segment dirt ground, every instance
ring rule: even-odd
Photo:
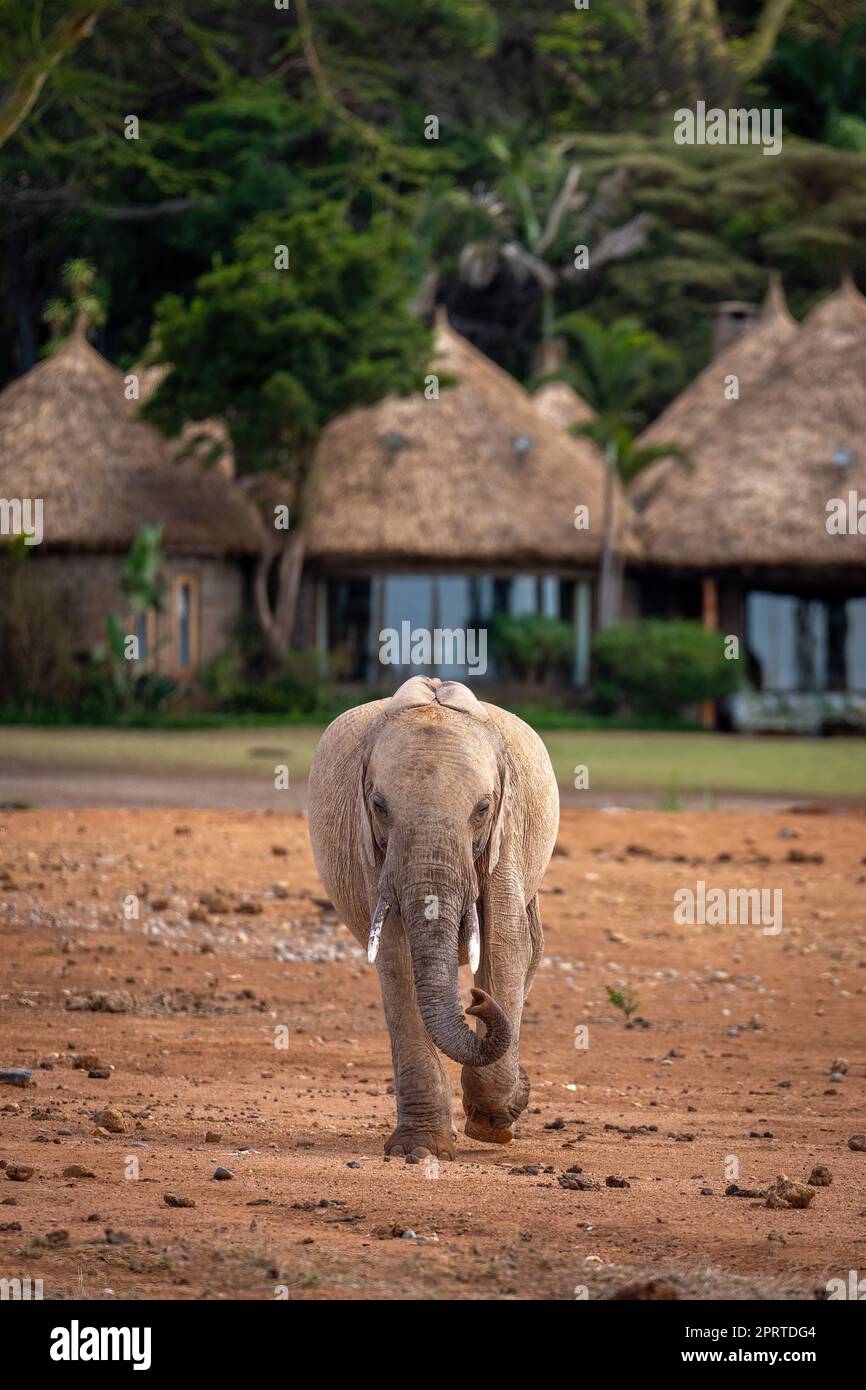
[[[866,1270],[866,1154],[847,1145],[866,1129],[866,819],[852,815],[566,811],[541,902],[547,950],[525,1013],[521,1052],[534,1089],[513,1145],[487,1148],[463,1137],[457,1067],[452,1068],[459,1155],[453,1164],[384,1160],[383,1143],[393,1125],[390,1057],[374,971],[321,895],[302,816],[254,812],[23,811],[0,814],[0,1069],[33,1067],[31,1087],[0,1086],[0,1276],[42,1278],[45,1298],[564,1299],[611,1296],[651,1276],[685,1297],[822,1297],[828,1279]],[[674,922],[673,893],[701,880],[709,887],[782,889],[783,930],[772,936],[757,926],[680,926]],[[725,1195],[730,1184],[762,1194],[780,1173],[804,1181],[817,1164],[833,1174],[806,1209],[770,1209],[762,1196]],[[607,986],[636,991],[639,1022],[630,1027],[607,996]],[[580,1191],[561,1186],[558,1177],[575,1168],[599,1185]],[[841,1079],[830,1079],[835,1059],[849,1063]],[[34,1170],[27,1181],[9,1180],[18,1166]],[[195,1204],[170,1207],[166,1192]]]

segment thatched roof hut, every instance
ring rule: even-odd
[[[553,380],[543,383],[533,394],[533,401],[540,414],[548,421],[563,432],[568,432],[573,426],[587,424],[595,418],[595,413],[590,405],[567,382]]]
[[[332,567],[359,565],[463,568],[468,572],[491,568],[574,569],[596,563],[602,546],[603,464],[590,443],[568,437],[544,416],[521,385],[450,328],[443,315],[437,323],[435,360],[430,371],[443,377],[438,397],[387,398],[374,406],[351,411],[328,425],[318,449],[318,499],[309,549],[310,558]],[[582,503],[589,508],[589,529],[575,529],[575,508]]]
[[[703,443],[715,434],[729,430],[746,404],[758,398],[762,382],[767,378],[779,354],[798,333],[798,325],[788,311],[781,285],[774,277],[755,326],[728,344],[673,401],[666,409],[642,434],[639,444],[656,447],[672,442],[687,452],[690,459]],[[662,459],[646,468],[630,488],[630,501],[639,510],[643,510],[657,493],[684,471],[680,458]],[[736,377],[738,398],[731,397],[731,379]]]
[[[145,523],[163,523],[163,545],[217,555],[258,553],[262,544],[262,527],[258,515],[239,488],[215,470],[205,471],[194,461],[175,463],[174,449],[157,430],[137,417],[137,403],[126,400],[124,375],[89,345],[81,324],[52,356],[9,385],[0,395],[0,496],[43,499],[45,547],[94,552],[124,551]]]
[[[691,467],[665,462],[650,468],[631,493],[639,512],[636,527],[645,560],[653,564],[703,571],[746,567],[826,574],[829,568],[866,571],[866,534],[830,535],[826,525],[829,499],[866,495],[866,299],[850,283],[814,308],[799,330],[794,328],[775,295],[757,328],[732,345],[642,438],[647,442],[678,441],[690,449]],[[721,384],[728,372],[738,373],[742,387],[739,401],[725,401]]]

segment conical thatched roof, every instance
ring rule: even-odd
[[[797,571],[866,565],[866,535],[829,535],[827,528],[827,502],[853,491],[866,496],[866,301],[850,283],[813,309],[800,330],[792,331],[777,314],[772,338],[766,321],[752,332],[724,353],[751,351],[752,372],[747,373],[740,355],[741,400],[708,404],[705,430],[692,416],[677,434],[690,447],[691,469],[665,462],[666,474],[651,488],[643,476],[633,491],[639,510],[636,526],[644,557],[653,563],[702,569],[741,566],[777,567]],[[755,340],[778,349],[759,380],[754,367]],[[643,438],[657,442],[672,435],[670,410]]]
[[[372,407],[353,410],[327,426],[317,454],[318,494],[309,554],[315,559],[350,565],[354,562],[482,567],[567,567],[596,562],[600,553],[603,516],[603,462],[589,443],[568,438],[539,412],[529,394],[511,377],[450,328],[443,316],[437,322],[436,355],[431,371],[457,380],[453,386],[442,384],[438,400],[419,394],[406,398],[387,398]],[[589,506],[589,530],[575,528],[575,507],[581,503]]]
[[[56,352],[0,393],[0,496],[44,499],[44,545],[95,551],[126,549],[144,523],[163,523],[163,544],[215,553],[258,553],[264,533],[259,516],[238,488],[214,470],[204,471],[196,462],[174,463],[176,447],[137,415],[137,403],[126,401],[124,376],[89,345],[80,326]]]
[[[691,456],[696,448],[715,431],[728,429],[746,402],[754,399],[780,352],[797,334],[798,326],[788,311],[781,285],[774,277],[755,326],[737,338],[715,357],[644,432],[639,441],[641,445],[656,447],[669,443],[677,444]],[[675,475],[682,472],[683,463],[674,458],[662,459],[643,470],[630,489],[631,502],[640,510]],[[737,377],[740,399],[729,399],[726,393],[731,376]]]
[[[533,394],[533,401],[541,415],[552,424],[562,431],[568,431],[571,426],[585,424],[595,418],[595,413],[590,405],[566,382],[554,380],[544,383]]]

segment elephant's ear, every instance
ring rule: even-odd
[[[367,760],[364,756],[361,764],[357,795],[356,815],[361,844],[362,853],[365,861],[372,869],[376,863],[375,850],[375,844],[369,810],[365,793],[365,787],[367,767]]]
[[[510,819],[510,789],[511,781],[508,752],[503,740],[499,760],[499,799],[496,813],[488,843],[488,871],[492,872],[498,863]]]

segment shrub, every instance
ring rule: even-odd
[[[517,617],[501,613],[493,618],[491,625],[491,646],[494,656],[518,677],[534,683],[567,667],[573,652],[573,635],[570,626],[561,620],[550,617],[528,614]]]
[[[239,680],[223,693],[220,701],[221,707],[225,712],[276,714],[290,712],[310,713],[319,706],[326,690],[327,678],[321,673],[321,660],[319,652],[313,648],[287,650],[284,655],[280,668],[275,674],[257,681]]]
[[[597,689],[603,702],[619,706],[625,705],[639,712],[676,716],[687,706],[708,699],[718,699],[733,692],[740,683],[739,663],[724,657],[724,634],[705,630],[699,623],[686,621],[636,620],[620,623],[597,635],[593,647]]]

